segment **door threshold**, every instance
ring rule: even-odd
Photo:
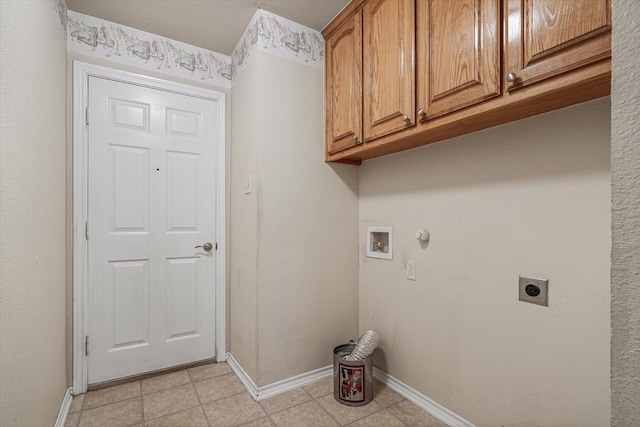
[[[155,371],[144,373],[122,378],[87,385],[87,391],[94,391],[106,388],[123,384],[142,380],[159,376],[180,371],[187,369],[205,365],[217,363],[215,358],[207,359],[200,361],[171,367]]]

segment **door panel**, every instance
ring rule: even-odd
[[[198,205],[197,181],[199,174],[199,156],[194,154],[169,151],[167,153],[167,192],[166,196],[167,204],[167,226],[166,228],[168,232],[183,232],[187,231],[194,232],[198,232]]]
[[[197,315],[199,280],[198,270],[199,266],[198,262],[199,258],[181,258],[177,259],[168,259],[166,263],[166,292],[168,296],[167,319],[167,340],[173,340],[190,336],[197,335],[200,329],[199,320]]]
[[[215,356],[215,259],[212,253],[195,247],[208,241],[215,242],[215,117],[216,105],[214,101],[98,78],[89,77],[89,85],[88,212],[88,318],[89,346],[88,365],[89,383],[95,383],[211,358]]]
[[[110,300],[108,304],[110,310],[114,313],[110,327],[111,337],[111,348],[121,350],[132,346],[149,345],[149,312],[148,308],[149,292],[149,260],[136,260],[134,261],[115,261],[109,262],[110,268],[110,277],[109,284],[111,288],[109,294]]]
[[[145,132],[149,132],[149,105],[144,103],[139,103],[117,99],[110,99],[110,121],[113,127],[118,127]]]
[[[109,145],[109,161],[108,176],[110,192],[110,220],[112,232],[126,233],[135,232],[149,232],[149,180],[149,149],[145,148]]]
[[[200,115],[195,112],[182,111],[171,109],[167,109],[167,134],[170,135],[185,136],[198,137],[200,129]]]

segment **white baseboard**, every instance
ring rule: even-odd
[[[258,388],[258,400],[265,399],[303,386],[333,375],[333,366],[327,366],[315,370],[286,379]]]
[[[72,389],[71,387],[66,390],[61,406],[58,416],[54,425],[54,427],[64,427],[71,405],[73,396],[72,393]]]
[[[227,362],[243,384],[252,397],[257,401],[269,398],[314,382],[320,379],[333,375],[333,366],[328,366],[289,378],[261,387],[257,387],[253,381],[236,360],[231,353],[227,353]]]
[[[227,353],[227,362],[256,402],[300,387],[311,383],[323,378],[333,375],[333,366],[328,366],[258,388],[231,353]],[[451,427],[475,427],[473,424],[424,395],[378,368],[373,367],[373,376],[405,398],[445,423]]]
[[[226,361],[236,375],[245,387],[253,399],[257,400],[258,393],[258,389],[253,381],[246,372],[236,360],[231,353],[227,353]]]
[[[408,400],[420,407],[451,427],[476,427],[472,423],[463,418],[407,385],[383,371],[373,366],[374,379],[376,378],[393,390],[397,392]]]

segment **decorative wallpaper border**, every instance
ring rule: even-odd
[[[104,58],[127,65],[145,68],[176,76],[209,83],[230,89],[232,82],[247,63],[253,51],[259,50],[322,70],[324,57],[324,40],[321,33],[261,9],[257,10],[230,57],[222,54],[90,16],[67,10],[64,0],[52,0],[56,11],[60,14],[61,22],[66,23],[67,51],[90,56]]]
[[[202,81],[227,88],[231,87],[231,61],[229,56],[204,49],[135,29],[69,10],[67,24],[67,47],[68,51],[95,57],[102,57],[124,64],[151,69],[176,76]]]
[[[320,69],[323,69],[324,50],[324,40],[320,32],[314,30],[281,17],[262,9],[258,9],[244,32],[232,54],[232,74],[234,79],[246,64],[252,52],[258,49],[277,56]]]
[[[53,9],[55,13],[59,16],[61,26],[64,31],[64,38],[66,41],[67,27],[67,17],[68,11],[65,0],[52,0]]]

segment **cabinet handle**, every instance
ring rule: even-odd
[[[417,112],[418,116],[423,117],[427,114],[426,113],[424,109],[420,108]]]
[[[403,115],[402,119],[405,123],[409,122],[409,118],[408,115]]]
[[[509,73],[506,78],[507,82],[514,82],[517,78],[517,77],[516,73]]]

